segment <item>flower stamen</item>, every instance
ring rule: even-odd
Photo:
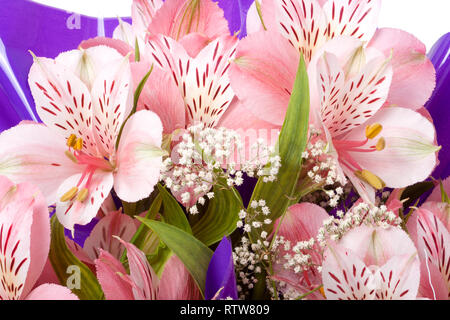
[[[86,188],[83,188],[78,194],[76,198],[77,201],[81,202],[81,203],[85,201],[88,196],[89,192],[90,191]]]
[[[77,187],[73,187],[63,195],[60,199],[61,202],[66,202],[71,200],[76,196],[78,192],[78,188]]]
[[[368,125],[366,128],[365,133],[367,138],[369,139],[373,139],[381,132],[383,128],[381,124],[377,123],[373,123],[375,124]]]
[[[364,170],[360,171],[356,171],[354,172],[357,177],[362,180],[366,182],[376,189],[379,190],[383,189],[385,187],[385,183],[377,176],[371,172],[367,170]]]

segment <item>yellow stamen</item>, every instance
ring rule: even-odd
[[[66,152],[65,150],[65,155],[71,160],[75,163],[79,163],[78,162],[76,158],[73,154],[73,153],[68,150]]]
[[[78,138],[75,143],[74,147],[73,148],[78,151],[81,151],[83,146],[83,142],[82,138]]]
[[[75,134],[72,134],[68,137],[67,142],[67,146],[70,147],[74,147],[76,142],[77,137],[76,136]]]
[[[375,124],[368,125],[366,128],[366,137],[369,139],[374,139],[382,130],[382,125],[378,123],[373,123]]]
[[[326,299],[325,291],[324,290],[323,285],[322,288],[321,286],[319,290],[323,297]]]
[[[355,175],[360,179],[366,182],[372,186],[374,188],[378,190],[382,189],[385,187],[385,183],[377,176],[371,172],[367,170],[364,170],[360,171],[355,171]]]
[[[78,194],[76,200],[80,202],[84,202],[88,196],[89,191],[88,190],[87,188],[83,188]]]
[[[74,198],[75,196],[78,192],[78,188],[77,187],[73,187],[63,195],[60,199],[61,202],[66,202]]]
[[[379,152],[380,151],[384,150],[386,145],[386,142],[384,138],[382,137],[377,141],[376,148]]]

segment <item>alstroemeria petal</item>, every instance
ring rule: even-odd
[[[86,85],[89,90],[91,90],[96,77],[106,68],[110,68],[112,64],[116,63],[122,56],[118,51],[107,46],[101,45],[91,47],[84,50],[73,50],[61,53],[55,59],[55,63],[63,66],[71,71]]]
[[[49,127],[59,133],[62,139],[67,138],[72,134],[82,138],[84,143],[82,149],[91,154],[96,154],[96,149],[91,129],[92,113],[90,92],[84,83],[67,67],[58,63],[52,59],[42,58],[35,58],[35,61],[31,67],[28,80],[35,102],[37,111],[42,121]]]
[[[415,111],[403,108],[392,107],[382,109],[366,123],[367,125],[379,123],[383,128],[380,134],[385,140],[385,147],[382,151],[368,152],[350,152],[355,161],[364,169],[368,170],[376,175],[383,180],[386,186],[393,188],[400,188],[408,186],[425,179],[430,175],[436,164],[436,152],[439,148],[434,145],[435,131],[432,123]],[[350,132],[345,138],[347,140],[360,140],[365,138],[365,126],[362,126]]]
[[[420,278],[420,262],[416,252],[412,255],[401,255],[395,256],[388,260],[375,274],[377,285],[376,297],[381,300],[411,300],[416,298],[419,286]]]
[[[119,261],[106,251],[100,249],[100,256],[95,262],[97,277],[107,300],[134,300],[134,295],[132,289],[132,282],[124,267]]]
[[[291,92],[295,79],[297,66],[299,61],[299,55],[286,39],[276,32],[262,31],[249,35],[239,43],[237,50],[236,57],[230,68],[230,76],[232,88],[237,96],[252,113],[255,117],[280,126],[282,125],[289,101]]]
[[[296,243],[302,241],[308,241],[312,238],[316,238],[319,228],[323,227],[323,222],[330,217],[323,208],[314,204],[305,202],[298,204],[289,207],[282,222],[278,232],[278,235],[283,237],[292,243]],[[320,256],[316,255],[312,256],[314,263],[320,264],[321,260]],[[281,217],[275,222],[274,229],[275,231],[279,222],[280,223]]]
[[[159,278],[153,270],[148,261],[146,255],[132,244],[124,241],[119,238],[120,242],[124,245],[127,251],[127,256],[129,264],[130,272],[130,277],[134,283],[133,292],[136,300],[156,300],[157,296],[157,292],[159,284]]]
[[[140,96],[137,110],[149,110],[154,112],[160,117],[163,127],[164,133],[171,134],[174,130],[185,127],[186,114],[184,101],[178,87],[169,72],[167,72],[154,65],[152,72],[149,77]],[[150,69],[150,64],[145,62],[131,63],[132,73],[136,86]]]
[[[2,300],[17,299],[23,298],[24,288],[27,284],[26,281],[31,259],[31,253],[30,249],[31,245],[31,227],[33,219],[33,207],[17,203],[8,203],[0,212],[0,237],[1,251],[0,262],[3,267],[1,276],[3,285],[0,288],[0,296]]]
[[[382,266],[392,257],[400,255],[405,255],[412,256],[417,253],[417,251],[413,243],[406,232],[396,227],[383,228],[379,227],[375,228],[370,226],[363,225],[350,231],[340,240],[339,244],[344,247],[347,248],[363,260],[366,265],[375,265]]]
[[[148,27],[148,31],[153,34],[160,34],[171,37],[173,39],[178,40],[187,34],[195,32],[203,34],[212,39],[219,37],[225,34],[229,34],[228,25],[224,17],[223,12],[219,7],[217,3],[210,0],[174,0],[170,1],[166,1],[153,17],[152,21]]]
[[[324,53],[317,63],[317,87],[320,93],[319,101],[311,99],[313,103],[319,103],[322,120],[332,136],[335,137],[354,128],[359,126],[376,113],[382,106],[387,98],[392,77],[392,69],[384,56],[375,50],[364,50],[361,42],[348,38],[339,37],[326,44],[323,48]],[[310,67],[309,72],[314,77],[314,66]],[[314,90],[314,84],[310,90]],[[312,92],[312,96],[318,93]]]
[[[86,253],[93,261],[99,257],[99,248],[107,251],[119,260],[124,250],[124,248],[120,244],[120,242],[112,236],[117,236],[126,241],[130,241],[137,229],[131,217],[119,211],[109,213],[99,221],[93,229],[90,235],[86,240],[83,248]]]
[[[60,223],[67,229],[72,231],[75,224],[79,224],[84,225],[88,223],[96,216],[101,205],[112,189],[113,183],[113,173],[99,170],[96,170],[92,176],[89,186],[85,185],[85,180],[78,186],[78,190],[82,190],[84,187],[88,189],[87,197],[81,202],[74,195],[74,198],[66,202],[61,201],[62,196],[66,194],[70,190],[77,185],[83,174],[77,174],[70,177],[63,182],[58,189],[58,201],[56,205],[56,214]]]
[[[450,233],[450,204],[443,202],[442,203],[440,198],[438,201],[440,202],[430,201],[429,197],[426,202],[419,208],[424,209],[425,209],[433,213],[443,224],[447,229]]]
[[[230,104],[234,96],[234,92],[231,87],[228,72],[233,57],[236,51],[237,38],[229,36],[223,36],[214,40],[201,50],[196,57],[190,57],[180,43],[177,42],[167,37],[160,36],[151,38],[149,44],[152,49],[152,54],[155,63],[165,70],[171,72],[174,80],[180,91],[184,100],[186,108],[186,119],[191,124],[202,122],[211,127],[215,126]]]
[[[423,106],[427,101],[431,95],[435,86],[435,71],[431,62],[426,56],[426,49],[425,45],[412,35],[401,30],[388,28],[378,29],[368,46],[373,47],[381,51],[388,57],[392,54],[393,77],[387,100],[388,104],[406,108],[410,108],[415,110]]]
[[[26,300],[79,300],[79,298],[66,287],[60,285],[54,284],[42,284],[34,289],[30,293],[26,298]]]
[[[133,53],[130,57],[131,60],[134,61],[134,54],[133,56],[134,50],[133,51],[134,42],[132,46],[126,42],[118,39],[109,38],[105,37],[96,37],[86,40],[82,41],[79,46],[79,47],[83,49],[87,49],[93,47],[102,46],[106,46],[116,50],[123,56],[125,56],[130,53]]]
[[[155,113],[145,110],[137,112],[129,118],[124,128],[117,153],[117,171],[115,175],[114,188],[119,198],[126,201],[133,202],[140,200],[150,195],[159,179],[160,168],[162,163],[162,157],[163,153],[161,149],[162,135],[162,125],[160,119]]]
[[[133,28],[138,32],[142,32],[144,35],[156,12],[160,9],[164,3],[163,0],[133,0],[132,8],[131,8]]]
[[[279,227],[277,235],[283,237],[293,245],[301,241],[307,241],[317,236],[319,228],[323,226],[324,221],[330,217],[323,208],[311,203],[301,203],[289,207]],[[291,289],[291,286],[302,295],[314,289],[320,285],[322,280],[319,271],[314,267],[310,268],[304,272],[297,273],[292,269],[286,269],[283,265],[287,262],[284,258],[285,254],[293,254],[292,250],[287,251],[281,247],[278,254],[279,258],[273,263],[274,279],[285,282],[288,286],[281,289],[282,291]],[[311,255],[312,264],[322,265],[322,256],[317,253],[321,251],[318,244],[314,244],[313,250],[308,250],[306,253]],[[312,299],[319,299],[323,298],[319,291],[308,297]],[[277,230],[281,217],[275,223],[274,230]],[[304,280],[305,275],[307,273],[308,281]]]
[[[123,121],[131,110],[132,106],[132,81],[130,65],[127,58],[120,57],[106,68],[97,76],[92,89],[93,111],[93,122],[92,124],[96,140],[104,156],[108,157],[114,154],[116,141]]]
[[[57,191],[60,184],[71,175],[81,172],[81,167],[69,159],[64,153],[68,149],[63,138],[45,126],[40,124],[22,124],[3,132],[0,136],[0,174],[8,177],[16,183],[26,182],[30,182],[36,185],[47,199],[47,203],[52,204],[57,201]]]
[[[320,5],[316,0],[303,0],[299,1],[285,1],[287,2],[276,1],[275,6],[277,23],[276,26],[278,30],[289,42],[297,51],[303,53],[307,65],[317,49],[324,44],[330,35],[330,28],[333,35],[338,34],[337,27],[334,27],[335,23],[332,19],[327,27],[327,22],[325,14]],[[262,10],[264,17],[269,16],[265,2]],[[274,26],[268,25],[267,29],[272,30]],[[274,13],[269,14],[274,15]]]
[[[237,291],[232,250],[231,242],[225,237],[224,237],[216,249],[209,264],[206,277],[205,294],[205,299],[209,300],[215,297],[219,290],[221,291],[216,299],[225,299],[229,297],[233,299],[237,299]]]
[[[373,300],[375,297],[376,285],[374,276],[370,270],[359,257],[350,250],[341,245],[329,245],[324,254],[324,261],[322,267],[322,274],[325,296],[330,300]]]
[[[189,272],[181,261],[176,255],[172,255],[164,267],[159,286],[158,297],[159,300],[201,300],[202,298],[199,289]]]
[[[417,229],[416,243],[419,255],[422,262],[434,265],[440,274],[439,282],[442,282],[447,285],[447,292],[440,290],[434,293],[437,299],[448,299],[450,292],[450,236],[449,232],[436,215],[429,211],[424,209],[419,209],[417,212]],[[430,286],[428,276],[428,272],[422,276],[421,284],[425,288]],[[431,285],[434,287],[441,287],[443,285],[433,284],[433,278]],[[432,295],[427,297],[434,298]]]
[[[376,30],[379,15],[381,7],[381,0],[358,0],[354,1],[342,0],[329,0],[323,5],[323,9],[327,17],[328,28],[327,29],[327,35],[332,38],[335,36],[342,35],[350,36],[365,41],[370,40]]]

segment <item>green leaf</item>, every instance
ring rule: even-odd
[[[150,264],[155,272],[158,276],[159,277],[161,277],[164,267],[166,263],[172,255],[172,251],[162,242],[160,242],[160,244],[156,249],[154,253],[147,255],[147,258]]]
[[[213,254],[212,250],[190,234],[174,226],[165,223],[138,217],[136,218],[158,234],[160,238],[177,256],[184,264],[198,286],[203,295],[205,287],[206,275],[208,266]]]
[[[137,37],[135,39],[135,62],[139,62],[140,60],[140,52],[139,45]]]
[[[74,255],[67,246],[64,235],[64,228],[58,221],[54,215],[51,220],[51,240],[49,256],[51,263],[60,282],[63,285],[71,281],[70,277],[75,276],[74,272],[78,268],[80,271],[80,288],[71,289],[73,293],[77,295],[82,300],[101,300],[104,296],[100,285],[97,280],[96,276],[92,273],[90,269],[77,258]],[[74,271],[70,271],[72,267]]]
[[[175,198],[162,186],[159,183],[157,186],[161,196],[164,209],[163,214],[165,222],[178,228],[188,233],[193,234],[189,223],[183,210]]]
[[[281,159],[281,166],[276,181],[265,183],[262,178],[259,179],[252,195],[251,201],[264,199],[270,210],[270,214],[266,217],[274,221],[269,225],[264,225],[263,229],[269,233],[273,230],[273,224],[277,218],[282,216],[290,205],[297,203],[301,195],[297,189],[302,167],[302,154],[306,147],[308,138],[309,106],[310,102],[308,77],[303,56],[301,56],[297,74],[284,122],[279,136],[278,145],[279,155]],[[254,229],[250,235],[250,239],[256,239],[262,231],[261,229]],[[251,217],[253,209],[249,206],[248,211]]]
[[[149,239],[151,236],[152,231],[144,225],[142,223],[132,238],[130,242],[131,243],[144,252],[148,251],[147,245],[148,246]],[[145,218],[150,219],[154,219],[159,212],[162,204],[162,196],[158,193],[152,203],[145,217]],[[121,261],[123,264],[126,260],[126,251],[125,249],[121,257]]]
[[[239,218],[238,213],[243,207],[242,200],[238,192],[234,188],[230,189],[215,185],[213,189],[214,193],[214,198],[210,200],[206,213],[202,217],[192,228],[192,230],[196,238],[203,242],[205,245],[209,246],[221,240],[225,236],[230,235],[236,228]]]
[[[443,203],[449,203],[450,205],[450,200],[448,195],[445,190],[444,187],[442,180],[441,179],[440,184],[441,198]]]

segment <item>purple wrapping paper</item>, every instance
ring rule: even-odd
[[[431,98],[426,106],[432,117],[436,128],[438,144],[443,147],[442,148],[439,153],[439,159],[440,163],[433,173],[433,177],[437,179],[444,179],[450,175],[450,131],[448,127],[450,119],[450,33],[447,33],[439,39],[430,51],[428,55],[436,69],[436,87]]]
[[[88,17],[49,7],[25,0],[0,0],[0,117],[0,132],[18,123],[22,120],[38,120],[30,90],[27,81],[28,74],[33,60],[29,50],[38,56],[54,58],[61,52],[76,48],[82,40],[101,35],[111,36],[114,29],[118,24],[117,18],[105,19]]]

